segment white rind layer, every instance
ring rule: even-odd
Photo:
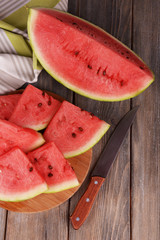
[[[29,151],[31,151],[37,148],[38,147],[39,147],[45,143],[45,139],[43,137],[41,133],[37,133],[39,134],[39,138],[31,147]]]
[[[53,186],[50,186],[46,192],[44,193],[51,193],[58,192],[69,189],[74,187],[79,186],[79,183],[77,179],[76,178],[74,179],[60,183],[61,184],[57,184]]]
[[[80,146],[78,150],[77,148],[75,151],[72,151],[64,153],[63,154],[65,158],[70,158],[81,154],[85,152],[94,146],[103,136],[107,131],[109,129],[110,125],[105,122],[104,121],[101,127],[95,134],[91,139],[91,140],[87,142],[88,143],[83,146]]]
[[[17,202],[26,200],[34,197],[44,192],[48,189],[48,187],[46,183],[42,183],[44,184],[41,184],[32,189],[25,192],[16,193],[8,194],[4,194],[0,192],[0,200],[2,201],[13,202]]]

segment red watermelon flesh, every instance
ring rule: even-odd
[[[6,120],[0,120],[0,155],[8,151],[12,148],[16,146],[20,148],[22,151],[27,152],[28,152],[38,147],[44,143],[45,141],[41,134],[32,129],[27,128],[23,128],[12,123]]]
[[[43,136],[47,142],[53,141],[66,158],[72,157],[80,154],[86,151],[96,144],[101,138],[109,128],[109,124],[95,116],[91,113],[84,111],[78,107],[64,100],[62,104],[56,115],[52,119],[45,131]]]
[[[133,97],[137,95],[148,87],[152,82],[154,78],[153,74],[144,62],[138,57],[126,46],[106,32],[98,27],[86,21],[67,13],[61,12],[56,10],[36,8],[38,9],[31,9],[30,11],[28,23],[28,32],[32,47],[37,57],[42,65],[56,80],[78,93],[91,98],[104,101],[118,101]]]
[[[50,96],[45,92],[31,85],[28,85],[22,94],[22,95],[17,104],[9,120],[10,121],[20,126],[34,129],[35,130],[40,130],[46,127],[51,119],[60,107],[61,103],[57,100]]]
[[[21,95],[22,94],[15,94],[11,95],[8,95],[0,96],[0,119],[3,119],[8,120],[10,117],[19,99]]]
[[[5,201],[20,201],[28,199],[34,197],[39,194],[42,193],[47,190],[47,186],[45,181],[44,180],[39,174],[36,169],[31,163],[27,157],[19,148],[16,147],[1,156],[0,157],[0,200]]]
[[[74,171],[67,160],[64,158],[62,154],[53,142],[52,142],[45,144],[39,148],[29,153],[28,152],[28,157],[33,165],[34,165],[40,174],[45,180],[48,185],[48,190],[46,191],[47,193],[56,192],[75,187],[79,185],[77,178]]]

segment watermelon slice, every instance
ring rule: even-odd
[[[36,8],[38,9],[30,9],[28,24],[28,31],[31,44],[34,51],[42,66],[58,81],[67,87],[78,93],[87,97],[103,101],[117,101],[131,98],[137,95],[147,88],[153,81],[154,75],[142,60],[138,57],[128,48],[119,41],[100,28],[88,22],[70,14],[51,9]]]
[[[12,123],[6,120],[0,120],[0,155],[8,151],[12,148],[16,146],[20,148],[22,151],[27,152],[28,152],[38,147],[44,143],[45,141],[41,134],[32,129],[27,128],[23,128]]]
[[[60,107],[61,103],[57,100],[50,96],[45,92],[31,85],[28,85],[22,94],[22,95],[17,104],[9,120],[10,121],[20,126],[34,129],[35,130],[40,130],[46,127],[51,119]]]
[[[93,114],[83,110],[76,106],[64,100],[62,104],[56,115],[52,119],[45,131],[43,136],[47,142],[54,141],[56,145],[63,154],[65,158],[69,158],[81,154],[89,149],[96,144],[109,128],[109,124],[101,120],[95,116]]]
[[[28,152],[28,157],[33,165],[34,165],[40,174],[45,180],[48,185],[48,190],[45,192],[49,193],[54,192],[58,192],[67,189],[72,188],[79,185],[79,183],[76,176],[74,171],[68,162],[63,156],[62,154],[53,142],[52,142],[45,144],[39,148],[29,153]]]
[[[25,200],[34,197],[39,194],[42,193],[47,190],[47,185],[43,178],[40,176],[35,168],[31,163],[27,157],[19,148],[16,147],[4,155],[0,156],[0,200],[4,201],[8,201],[12,202]]]
[[[3,119],[8,120],[10,117],[19,99],[21,95],[22,94],[15,94],[11,95],[8,95],[0,96],[0,119]]]

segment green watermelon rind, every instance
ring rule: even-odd
[[[45,143],[45,139],[44,139],[42,134],[38,132],[37,131],[37,135],[39,135],[39,137],[36,142],[35,141],[33,145],[31,145],[31,146],[28,150],[27,152],[31,151],[39,147]]]
[[[46,71],[60,83],[64,85],[66,87],[79,94],[83,96],[88,97],[95,100],[112,102],[116,101],[120,101],[129,99],[137,96],[148,88],[151,84],[154,81],[155,77],[153,73],[150,69],[138,55],[136,54],[129,48],[124,44],[114,37],[98,26],[95,25],[91,23],[86,20],[80,18],[69,13],[66,14],[71,15],[71,16],[85,22],[100,30],[106,34],[108,37],[108,35],[120,44],[124,46],[127,50],[133,53],[141,62],[145,64],[145,65],[150,71],[153,77],[145,86],[145,87],[135,92],[130,94],[130,93],[127,94],[119,97],[115,96],[114,98],[112,97],[107,97],[100,95],[91,93],[88,91],[83,90],[68,82],[63,78],[59,76],[58,75],[56,72],[51,71],[47,65],[43,60],[41,62],[41,58],[38,52],[34,47],[32,36],[30,29],[31,23],[32,11],[34,11],[34,7],[32,10],[32,7],[29,11],[28,22],[27,27],[28,25],[28,33],[30,41],[30,43],[35,54],[39,61]],[[59,11],[61,10],[57,10],[55,11]],[[33,16],[34,18],[34,13]]]
[[[1,201],[12,202],[18,202],[30,199],[37,196],[38,195],[45,192],[48,188],[47,184],[46,183],[42,183],[44,184],[41,184],[37,186],[33,189],[32,187],[32,189],[25,192],[18,193],[8,194],[4,194],[0,193],[0,199]]]
[[[104,135],[108,130],[110,127],[110,125],[103,121],[103,122],[100,128],[99,129],[91,139],[88,143],[83,146],[80,146],[80,148],[74,151],[66,152],[68,153],[63,153],[64,157],[68,159],[69,158],[77,156],[87,151],[93,147]]]
[[[48,189],[44,192],[47,193],[54,193],[66,190],[72,188],[79,186],[79,183],[76,177],[74,179],[62,182],[62,183],[54,185],[55,186],[48,186]]]

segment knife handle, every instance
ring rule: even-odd
[[[91,176],[91,180],[87,189],[80,199],[73,213],[70,218],[73,226],[76,230],[80,228],[80,227],[86,219],[89,214],[95,199],[101,186],[105,179],[105,178],[100,177],[96,176],[92,177]]]

